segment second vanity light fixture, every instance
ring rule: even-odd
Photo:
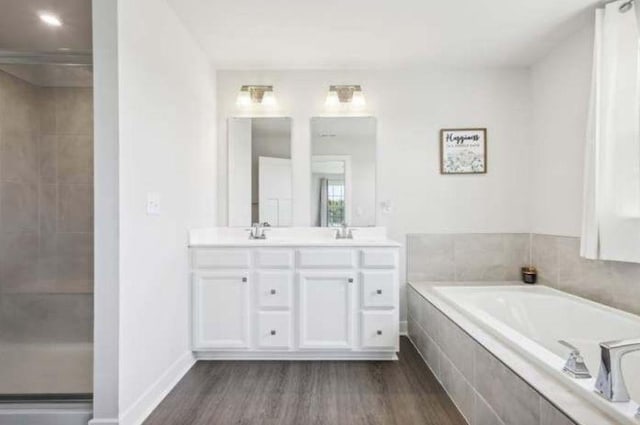
[[[249,107],[255,104],[257,104],[268,107],[276,106],[276,101],[272,85],[242,85],[237,98],[237,106],[245,108]]]
[[[360,109],[365,107],[366,103],[361,85],[330,85],[325,104],[328,108],[334,108],[343,105],[349,105],[355,109]]]

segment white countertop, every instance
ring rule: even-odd
[[[398,242],[388,239],[386,235],[386,229],[382,227],[373,227],[353,228],[353,239],[335,239],[336,228],[297,227],[281,228],[269,228],[266,232],[266,239],[260,240],[250,240],[248,231],[244,228],[217,227],[213,228],[194,229],[189,232],[189,247],[243,247],[264,246],[287,247],[310,247],[314,246],[329,247],[401,247]]]

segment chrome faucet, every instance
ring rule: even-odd
[[[353,236],[352,229],[349,229],[347,224],[346,223],[342,223],[341,227],[337,229],[335,237],[337,238],[335,239],[353,239]]]
[[[269,226],[270,228],[270,223],[264,222],[266,223],[253,223],[251,228],[246,230],[250,232],[249,239],[254,240],[262,240],[266,239],[266,231]]]
[[[563,368],[563,372],[575,379],[588,379],[592,377],[578,348],[567,342],[568,341],[560,340],[557,342],[571,350],[571,351],[567,360]]]
[[[631,352],[640,351],[640,338],[633,339],[607,342],[600,343],[601,351],[601,364],[599,374],[595,386],[595,391],[608,400],[614,402],[627,402],[631,400],[623,376],[621,366],[621,360],[623,356]]]

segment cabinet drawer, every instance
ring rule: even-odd
[[[257,278],[258,283],[257,288],[258,294],[257,299],[259,308],[290,308],[293,282],[293,273],[289,271],[258,271]]]
[[[396,304],[396,275],[395,271],[362,271],[362,307],[367,308],[386,307],[393,308]]]
[[[355,261],[355,251],[351,249],[302,249],[298,251],[298,264],[300,268],[353,268],[356,266]]]
[[[274,250],[262,249],[257,251],[256,257],[257,267],[264,268],[293,268],[293,250]]]
[[[257,343],[260,348],[278,348],[283,349],[291,347],[291,320],[290,313],[286,312],[260,312],[258,315],[258,339]]]
[[[245,269],[250,267],[250,250],[244,249],[192,249],[192,268],[204,268]]]
[[[363,268],[396,268],[398,261],[398,254],[397,250],[389,249],[364,249],[361,251],[362,265]]]
[[[396,347],[398,340],[398,331],[397,314],[395,310],[390,311],[372,312],[362,312],[362,324],[361,343],[363,348],[392,349]]]

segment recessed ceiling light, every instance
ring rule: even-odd
[[[39,14],[39,18],[45,23],[50,26],[58,27],[62,25],[62,22],[59,17],[53,14],[45,12],[43,12]]]

